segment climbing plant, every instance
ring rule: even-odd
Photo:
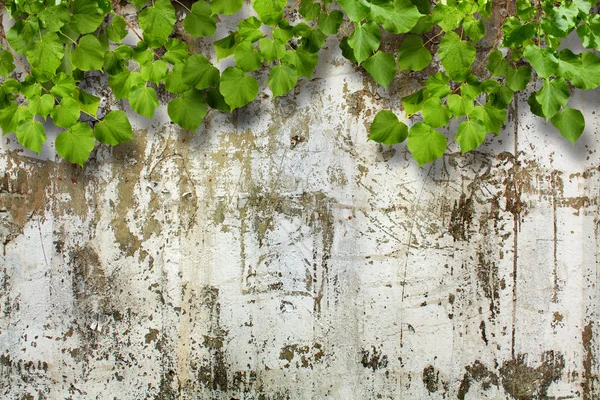
[[[157,92],[169,92],[168,116],[184,129],[196,131],[210,108],[228,113],[253,101],[262,89],[254,74],[269,68],[267,85],[274,98],[290,92],[300,79],[311,79],[327,36],[337,36],[343,57],[363,68],[378,84],[387,88],[397,75],[418,73],[425,77],[421,89],[401,99],[404,115],[414,122],[409,126],[390,110],[379,110],[371,124],[369,140],[392,145],[405,141],[418,165],[434,161],[445,153],[448,137],[436,129],[447,126],[453,117],[459,123],[453,138],[465,153],[481,145],[489,132],[498,135],[507,118],[507,109],[519,91],[528,93],[531,112],[551,122],[568,141],[575,143],[585,128],[583,113],[567,106],[572,87],[587,90],[600,86],[600,58],[593,50],[600,50],[600,16],[592,11],[598,0],[523,0],[496,2],[489,0],[300,0],[252,0],[250,14],[247,8],[235,31],[211,41],[215,55],[192,52],[181,35],[182,30],[194,37],[214,37],[222,17],[236,14],[244,8],[243,0],[184,1],[156,0],[111,1],[105,0],[6,0],[2,13],[10,16],[11,26],[0,30],[0,74],[0,126],[4,135],[13,132],[21,145],[38,153],[47,139],[42,121],[50,117],[54,125],[62,129],[54,142],[58,155],[83,167],[97,141],[112,146],[132,139],[132,128],[122,102],[127,101],[133,111],[151,120],[160,101]],[[90,92],[88,80],[108,76],[107,103],[101,106],[101,98]],[[560,49],[561,41],[574,31],[587,51],[577,54],[566,48]],[[391,52],[382,50],[382,30],[399,37],[398,46]],[[214,62],[231,56],[235,64],[220,72]],[[477,46],[484,37],[491,45]],[[494,15],[495,23],[484,23]]]

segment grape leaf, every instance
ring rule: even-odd
[[[451,114],[448,108],[442,104],[441,100],[437,97],[432,97],[425,101],[422,106],[422,114],[423,118],[428,125],[432,127],[441,127],[447,125],[451,116]]]
[[[312,53],[317,53],[323,46],[325,42],[325,35],[318,29],[312,29],[306,23],[301,23],[293,27],[293,31],[296,36],[301,36],[301,42],[306,50]]]
[[[343,13],[338,10],[333,10],[329,13],[321,13],[318,18],[318,24],[319,28],[324,34],[329,35],[333,35],[337,33],[339,29],[343,22]]]
[[[495,50],[490,53],[488,59],[488,64],[487,69],[491,72],[493,76],[497,77],[506,74],[509,67],[508,61],[504,57],[504,56],[500,50]]]
[[[128,32],[126,28],[126,23],[125,19],[121,16],[117,15],[118,16],[113,16],[112,20],[110,24],[106,26],[106,34],[109,39],[114,42],[119,43],[127,36]]]
[[[239,11],[243,5],[243,0],[211,0],[211,5],[210,3],[211,9],[213,14],[217,14],[232,15]]]
[[[11,52],[7,50],[4,50],[0,52],[0,76],[7,77],[8,77],[15,67],[13,60],[13,56]]]
[[[418,163],[420,168],[424,164],[429,163],[434,161],[443,155],[447,146],[447,141],[444,135],[434,129],[425,123],[420,122],[415,124],[410,128],[408,136],[408,147],[413,157]]]
[[[565,80],[561,77],[550,80],[546,79],[542,88],[536,95],[536,99],[541,106],[542,112],[546,120],[551,118],[558,112],[560,108],[566,105],[569,97],[569,87]]]
[[[206,101],[204,93],[196,89],[191,89],[171,101],[168,106],[168,113],[171,120],[179,125],[183,128],[194,132],[200,126],[207,111]]]
[[[158,84],[166,75],[167,71],[167,66],[165,62],[161,60],[158,60],[154,62],[148,62],[142,65],[142,67],[140,71],[141,75],[144,80],[153,82]]]
[[[559,64],[558,73],[561,77],[569,79],[574,86],[581,89],[586,90],[594,89],[600,86],[600,57],[592,52],[586,52],[575,55],[568,49],[563,49],[559,55]]]
[[[318,56],[314,53],[310,53],[306,51],[299,47],[296,51],[290,50],[286,51],[283,58],[283,62],[289,64],[294,65],[299,76],[303,76],[310,79],[318,63]]]
[[[414,27],[422,16],[417,7],[409,0],[371,0],[369,17],[376,22],[381,24],[386,31],[397,34],[407,33]]]
[[[600,15],[596,14],[592,14],[587,17],[587,21],[579,26],[577,29],[577,32],[582,41],[582,45],[587,48],[591,48],[600,51]]]
[[[287,5],[287,0],[254,0],[253,5],[254,9],[258,15],[258,18],[266,25],[276,25],[278,21],[282,19],[283,15],[283,8]]]
[[[14,103],[12,103],[8,106],[0,109],[0,127],[3,131],[2,134],[4,135],[10,132],[15,132],[18,127],[26,120],[30,120],[34,117],[31,112],[27,106],[18,106]]]
[[[94,32],[103,22],[105,14],[98,6],[98,2],[91,0],[74,0],[72,3],[72,8],[71,25],[75,31],[81,34],[86,34]]]
[[[383,143],[389,146],[402,142],[408,137],[408,127],[402,122],[398,118],[392,111],[386,110],[381,110],[376,115],[370,127],[369,139],[379,143]]]
[[[441,27],[443,31],[448,32],[458,28],[461,24],[466,14],[462,12],[454,5],[447,5],[440,2],[434,8],[432,12],[432,21],[437,24]]]
[[[48,94],[43,95],[32,98],[29,102],[29,107],[31,112],[36,115],[40,116],[45,119],[50,113],[54,107],[55,103],[54,97]]]
[[[271,69],[267,83],[271,89],[274,97],[277,97],[288,92],[295,87],[296,83],[297,83],[298,75],[294,66],[289,64],[275,66]]]
[[[65,97],[61,100],[60,104],[54,107],[50,114],[52,118],[55,125],[60,127],[67,128],[73,126],[78,120],[80,116],[80,109],[79,105],[77,101],[70,97]]]
[[[242,41],[249,41],[253,43],[265,36],[260,30],[262,22],[255,17],[252,16],[241,21],[238,25],[238,32],[240,37]]]
[[[142,10],[138,17],[139,24],[143,31],[145,40],[152,46],[159,46],[164,44],[167,40],[172,31],[177,19],[174,8],[169,0],[155,0],[153,5]]]
[[[213,43],[218,60],[228,57],[234,53],[235,46],[239,43],[240,39],[239,35],[235,33],[231,33],[231,34],[221,39],[214,42]]]
[[[193,36],[199,37],[206,36],[213,36],[216,29],[216,17],[212,13],[211,7],[206,1],[198,1],[192,4],[192,8],[184,20],[183,23],[185,30]]]
[[[395,76],[397,68],[395,60],[393,56],[379,50],[378,52],[364,61],[363,66],[376,82],[385,87],[387,87],[393,80]]]
[[[36,76],[43,80],[52,76],[60,65],[62,58],[64,55],[64,48],[63,44],[55,32],[47,32],[38,40],[34,41],[33,45],[27,51],[27,57],[32,67],[32,73]]]
[[[451,79],[458,81],[464,80],[471,72],[471,66],[475,60],[476,54],[475,48],[471,43],[461,40],[460,38],[455,32],[451,31],[446,33],[444,37],[441,41],[438,53],[441,59],[443,65]]]
[[[381,36],[379,26],[374,21],[370,21],[364,24],[355,23],[355,31],[348,39],[348,45],[353,49],[356,60],[359,64],[369,57],[375,51],[379,48]]]
[[[452,90],[448,86],[449,80],[448,76],[441,72],[429,77],[426,81],[426,87],[430,95],[435,97],[442,98],[452,93]]]
[[[74,95],[74,99],[78,102],[80,109],[84,112],[90,115],[95,116],[100,102],[100,98],[91,94],[80,88],[77,88]]]
[[[79,41],[77,48],[72,53],[72,62],[75,67],[83,71],[100,70],[104,63],[104,59],[105,49],[98,39],[93,35],[88,34],[82,37]]]
[[[183,63],[187,60],[189,54],[188,51],[188,46],[183,42],[176,39],[172,39],[167,42],[165,46],[166,52],[163,56],[162,59],[174,65],[176,64]]]
[[[163,81],[165,85],[166,90],[170,92],[170,93],[181,94],[188,90],[189,90],[189,85],[184,82],[183,76],[184,64],[176,64],[172,71],[168,72],[164,80]]]
[[[48,7],[39,12],[38,16],[43,27],[53,32],[57,32],[66,24],[71,21],[71,16],[67,7],[65,4],[61,4]]]
[[[420,36],[412,35],[407,35],[403,41],[398,51],[398,64],[401,70],[419,71],[427,67],[431,62],[432,57],[430,52],[424,47],[422,38]]]
[[[212,88],[206,92],[206,102],[211,108],[226,112],[230,112],[231,110],[229,106],[225,101],[224,96],[216,88]]]
[[[582,113],[578,110],[566,107],[561,111],[559,112],[551,118],[551,122],[560,132],[562,136],[574,144],[582,134],[585,127],[585,120]]]
[[[473,111],[474,107],[473,101],[470,97],[461,96],[457,94],[453,94],[448,97],[447,101],[450,112],[457,117],[469,114]]]
[[[41,150],[43,144],[47,139],[44,128],[41,122],[32,119],[28,120],[19,126],[16,131],[16,137],[20,144],[26,148],[31,150],[39,154]]]
[[[368,16],[370,9],[370,3],[366,0],[337,0],[338,3],[342,8],[345,12],[351,21],[358,22],[364,20]]]
[[[471,119],[466,121],[462,121],[459,126],[455,139],[459,144],[463,154],[480,146],[486,138],[486,129],[482,123],[477,120]]]
[[[429,98],[429,93],[423,88],[410,95],[403,97],[401,100],[404,110],[407,115],[411,115],[416,113],[422,110],[423,103]]]
[[[245,74],[247,73],[236,67],[229,67],[223,71],[219,87],[220,91],[224,98],[226,103],[231,107],[231,110],[245,106],[253,100],[258,95],[258,82],[252,77]]]
[[[94,147],[95,142],[93,133],[91,128],[85,123],[80,122],[59,134],[56,139],[55,142],[57,153],[71,163],[80,165],[82,167],[89,158],[90,154]]]
[[[301,0],[299,10],[298,10],[300,14],[305,20],[309,21],[314,19],[318,17],[320,13],[321,7],[320,3],[315,3],[314,0]]]
[[[94,129],[94,133],[95,137],[99,142],[113,146],[118,144],[133,140],[132,132],[132,128],[126,113],[120,110],[111,110],[103,119],[103,120],[95,124]]]
[[[463,24],[465,33],[473,43],[477,43],[480,40],[485,36],[485,25],[483,20],[477,19],[471,15],[469,15],[465,17]]]
[[[485,106],[476,106],[470,115],[474,119],[480,121],[483,125],[487,132],[492,132],[498,135],[503,125],[506,120],[507,115],[505,109],[499,109],[494,107],[490,104],[486,104]]]
[[[267,38],[265,38],[259,41],[260,52],[268,62],[269,62],[281,59],[285,54],[285,44],[278,40],[274,40]]]
[[[525,89],[528,83],[531,78],[532,71],[531,67],[527,66],[521,66],[517,69],[510,68],[506,74],[506,82],[509,88],[514,91],[520,91]]]
[[[149,119],[153,118],[155,110],[159,105],[156,93],[154,88],[143,85],[136,88],[131,91],[128,97],[129,102],[133,110],[139,114]]]
[[[243,70],[247,72],[255,71],[261,67],[263,59],[263,56],[260,51],[257,50],[251,42],[242,42],[235,48],[234,55],[234,59],[238,67]]]
[[[72,95],[76,88],[75,80],[71,75],[67,75],[61,72],[52,79],[54,86],[50,89],[50,93],[56,96],[61,97],[68,97]]]
[[[141,76],[140,72],[130,72],[126,70],[116,75],[109,76],[108,81],[109,85],[111,88],[116,99],[123,99],[128,97],[131,90],[137,87],[145,84],[145,80]]]
[[[532,45],[525,47],[524,56],[530,63],[540,77],[548,78],[556,72],[558,65],[558,60],[556,57],[556,52],[548,48],[541,48],[537,46]]]
[[[536,25],[532,23],[521,24],[521,22],[515,17],[508,17],[502,26],[503,36],[503,46],[514,48],[522,45],[533,37],[536,31]]]
[[[187,85],[195,87],[200,90],[210,87],[215,87],[218,85],[220,76],[219,71],[206,57],[201,54],[194,54],[188,58],[182,71],[182,76],[183,82]]]

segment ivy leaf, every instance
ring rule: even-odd
[[[486,135],[486,129],[480,121],[471,119],[460,123],[455,139],[459,144],[463,154],[480,146],[484,142]]]
[[[141,75],[144,80],[153,82],[158,84],[166,75],[167,71],[167,66],[165,62],[161,60],[158,60],[154,62],[148,62],[143,65],[140,71]]]
[[[84,35],[79,41],[77,48],[72,53],[72,62],[75,67],[83,71],[100,70],[104,63],[104,59],[105,49],[98,39],[93,35]]]
[[[55,103],[54,97],[48,94],[44,94],[44,95],[33,98],[29,101],[29,107],[31,112],[36,115],[40,116],[45,119],[50,113],[54,107]]]
[[[258,82],[252,77],[245,74],[247,73],[236,67],[229,67],[223,71],[220,83],[219,89],[224,98],[226,103],[230,106],[231,110],[245,106],[253,100],[258,95]]]
[[[395,60],[393,56],[379,50],[378,52],[364,61],[363,66],[367,72],[371,75],[376,82],[385,87],[387,87],[393,80],[395,76],[397,68]]]
[[[383,143],[389,146],[402,142],[408,137],[408,128],[403,122],[399,121],[398,117],[392,112],[388,110],[381,110],[376,115],[370,127],[369,139],[379,143]]]
[[[167,42],[165,46],[166,52],[163,56],[162,59],[174,65],[176,64],[183,63],[187,60],[189,54],[188,50],[188,46],[183,42],[176,39],[172,39]]]
[[[329,13],[321,13],[318,18],[318,24],[319,28],[324,34],[329,35],[333,35],[337,33],[339,29],[343,22],[343,13],[338,10],[333,10]]]
[[[52,118],[55,125],[59,127],[66,128],[73,126],[78,120],[80,116],[80,109],[79,105],[77,101],[70,97],[66,97],[61,100],[59,105],[55,106],[50,114]]]
[[[236,48],[234,52],[234,59],[238,67],[243,70],[247,72],[255,71],[261,67],[263,59],[261,52],[257,50],[251,42],[241,42]]]
[[[551,118],[551,122],[560,132],[562,136],[574,144],[582,134],[585,127],[585,122],[583,114],[579,110],[573,109],[569,107],[565,107],[562,111],[558,112],[555,116]]]
[[[459,36],[454,32],[451,31],[446,33],[443,39],[441,40],[439,50],[439,55],[442,61],[442,64],[452,79],[458,81],[464,80],[471,72],[471,66],[475,60],[476,54],[475,48],[471,43],[461,40]]]
[[[558,62],[555,51],[547,48],[541,48],[537,46],[532,45],[525,47],[524,56],[530,63],[540,77],[549,78],[557,70]]]
[[[182,94],[181,96],[174,99],[168,104],[168,114],[172,121],[176,123],[185,129],[196,132],[195,131],[201,124],[207,112],[207,108],[204,93],[196,89],[191,89]]]
[[[294,88],[297,82],[298,75],[293,65],[285,64],[275,66],[271,69],[267,83],[271,89],[274,97],[277,97],[288,92]]]
[[[337,2],[348,16],[351,21],[358,22],[364,20],[368,15],[370,11],[370,3],[366,0],[338,0]]]
[[[71,25],[75,31],[81,34],[86,34],[94,32],[103,22],[105,14],[98,6],[97,2],[92,0],[74,0],[72,3],[72,8]]]
[[[579,26],[577,29],[577,32],[582,41],[582,45],[587,48],[592,48],[596,50],[600,51],[600,15],[596,14],[592,14],[587,17],[587,21]]]
[[[206,1],[198,1],[192,4],[191,12],[186,17],[183,22],[185,30],[193,36],[197,37],[208,36],[213,36],[216,29],[216,17],[212,13],[211,7]]]
[[[211,9],[213,14],[217,14],[232,15],[239,11],[243,5],[243,0],[211,0],[211,5],[210,3]]]
[[[43,80],[52,76],[60,65],[62,58],[64,55],[64,48],[63,44],[55,32],[46,32],[40,39],[35,41],[26,54],[29,61],[32,66],[32,73],[36,76]]]
[[[551,81],[546,79],[542,88],[536,95],[536,99],[541,106],[543,115],[547,120],[552,117],[558,112],[560,108],[566,105],[569,97],[569,86],[563,78],[556,78]]]
[[[265,38],[259,41],[260,52],[268,62],[269,62],[281,59],[285,54],[285,44],[278,40],[274,40],[267,38]]]
[[[105,116],[103,120],[95,124],[94,129],[94,133],[95,137],[99,142],[113,146],[118,144],[133,140],[132,132],[132,128],[126,113],[120,110],[112,110]]]
[[[206,57],[201,54],[194,54],[188,58],[182,71],[182,75],[183,83],[201,90],[210,87],[215,87],[219,84],[220,75],[219,71]]]
[[[379,48],[381,36],[379,26],[374,21],[370,21],[364,24],[355,23],[355,31],[348,39],[349,46],[353,49],[356,60],[359,64],[369,57],[375,51]]]
[[[398,51],[398,64],[401,70],[419,71],[429,66],[432,58],[431,53],[424,47],[422,38],[420,36],[412,35],[407,35],[403,41]]]
[[[491,72],[494,77],[497,77],[506,74],[509,67],[508,61],[504,57],[504,56],[500,50],[493,50],[489,55],[488,60],[488,64],[487,69]]]
[[[498,135],[503,125],[506,120],[507,115],[505,109],[499,109],[494,107],[489,104],[484,105],[486,106],[476,106],[470,115],[470,117],[480,121],[483,125],[487,132],[492,132]]]
[[[532,23],[521,24],[521,22],[515,17],[508,17],[502,26],[503,36],[503,46],[513,48],[520,46],[534,36],[536,31],[536,25]]]
[[[381,24],[386,31],[397,34],[407,33],[414,27],[422,16],[417,7],[409,0],[371,0],[370,9],[370,18],[376,22]]]
[[[506,82],[509,88],[514,91],[520,91],[525,89],[527,85],[531,78],[532,70],[529,66],[521,66],[517,69],[510,68],[506,74]]]
[[[278,21],[282,19],[283,15],[283,8],[287,5],[287,0],[254,0],[253,5],[254,9],[258,15],[259,19],[266,25],[276,25]]]
[[[0,52],[0,76],[7,77],[8,77],[15,67],[13,60],[13,57],[11,52],[7,50],[4,50]]]
[[[448,97],[447,101],[450,112],[457,117],[470,114],[474,108],[473,100],[471,98],[458,95],[459,94],[453,94]]]
[[[429,98],[429,95],[425,88],[423,88],[410,95],[406,96],[401,99],[402,105],[406,114],[411,115],[416,113],[422,110],[423,103]]]
[[[106,34],[109,39],[114,42],[119,43],[127,36],[128,32],[126,28],[126,22],[124,18],[117,15],[118,16],[113,16],[112,20],[110,24],[106,26]]]
[[[425,123],[420,122],[413,125],[410,129],[408,137],[408,148],[412,154],[413,158],[417,161],[420,167],[424,164],[429,163],[434,161],[443,155],[447,146],[447,141],[444,135],[434,129]]]
[[[313,73],[318,63],[318,58],[317,54],[308,52],[302,49],[303,48],[299,48],[295,51],[291,50],[286,51],[283,60],[284,63],[294,65],[299,76],[303,76],[311,79]]]
[[[439,98],[433,97],[425,101],[422,106],[422,115],[425,121],[429,126],[434,127],[442,127],[448,124],[451,114],[448,107],[444,106]]]
[[[152,6],[146,8],[140,13],[138,18],[139,24],[144,32],[144,36],[148,43],[153,46],[159,46],[164,44],[170,35],[177,20],[174,8],[169,0],[155,0]]]
[[[16,137],[20,144],[26,148],[31,150],[39,154],[41,150],[43,144],[47,139],[43,125],[40,121],[28,120],[19,126],[16,131]]]
[[[155,110],[159,105],[156,93],[154,88],[143,85],[136,88],[131,91],[128,97],[129,102],[133,110],[139,114],[149,119],[153,118]]]
[[[42,10],[38,15],[43,27],[53,32],[58,32],[66,24],[70,22],[71,16],[67,7],[65,4],[61,4],[48,7]]]
[[[90,154],[94,147],[95,142],[92,130],[86,123],[77,123],[77,124],[59,134],[55,142],[57,152],[61,157],[74,164],[79,164],[82,168],[84,164],[89,158]]]

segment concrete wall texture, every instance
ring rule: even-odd
[[[368,126],[378,109],[390,108],[401,115],[400,98],[420,86],[414,75],[399,76],[387,91],[377,86],[361,71],[343,60],[334,40],[320,53],[321,62],[313,81],[302,81],[294,92],[273,101],[267,88],[252,105],[228,115],[211,111],[196,136],[169,123],[163,106],[154,120],[136,119],[135,141],[114,148],[98,145],[84,171],[56,158],[50,142],[39,157],[17,147],[13,135],[4,136],[0,153],[0,395],[1,399],[600,399],[600,214],[600,111],[599,92],[576,92],[569,105],[584,111],[588,125],[574,148],[541,119],[530,115],[525,96],[518,97],[500,137],[489,137],[480,150],[463,155],[453,142],[442,159],[419,170],[403,145],[390,148],[367,141]]]

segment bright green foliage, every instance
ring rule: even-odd
[[[292,92],[299,80],[312,79],[322,50],[343,33],[339,45],[343,56],[383,87],[388,87],[399,74],[422,81],[419,89],[401,98],[404,116],[419,114],[410,128],[388,109],[377,112],[368,139],[392,146],[408,138],[408,148],[420,166],[443,156],[447,142],[444,134],[434,129],[449,126],[463,153],[482,145],[488,133],[500,134],[516,93],[537,88],[527,99],[532,113],[548,120],[573,144],[582,134],[586,124],[580,111],[566,107],[571,88],[590,90],[600,86],[600,36],[600,17],[591,11],[597,0],[516,0],[511,8],[490,0],[336,0],[251,0],[256,16],[241,17],[235,29],[217,41],[201,40],[215,49],[199,52],[184,42],[191,37],[214,36],[223,15],[234,15],[243,8],[243,0],[199,0],[185,4],[168,0],[129,0],[138,9],[137,20],[127,22],[118,7],[105,0],[14,0],[8,3],[14,19],[0,48],[0,127],[4,135],[13,131],[21,145],[39,153],[46,138],[41,120],[50,116],[54,125],[67,129],[57,137],[57,151],[69,161],[83,165],[97,141],[113,146],[132,139],[132,127],[124,110],[113,110],[104,117],[98,113],[101,95],[111,106],[123,107],[124,98],[138,114],[152,119],[160,99],[167,102],[170,120],[193,132],[201,125],[209,107],[226,113],[246,105],[269,86],[274,98]],[[578,37],[586,50],[577,54],[560,44],[568,36]],[[388,40],[382,44],[382,30],[403,35],[398,50]],[[492,16],[492,7],[501,7],[504,17],[497,27],[484,21]],[[86,80],[102,75],[108,80],[107,93]],[[475,49],[475,45],[484,38],[495,38],[492,49]],[[213,62],[232,56],[222,74]],[[85,122],[98,117],[93,130]],[[139,37],[134,46],[123,39]],[[393,91],[390,104],[398,103]]]
[[[370,128],[369,140],[372,140],[376,142],[383,143],[389,146],[402,142],[408,137],[408,127],[402,122],[398,118],[393,112],[386,110],[381,110],[376,115]]]
[[[223,96],[225,101],[230,106],[231,110],[242,107],[246,105],[256,98],[259,88],[257,80],[240,69],[235,67],[228,67],[222,74],[219,90]]]
[[[132,129],[127,115],[122,110],[112,110],[105,116],[103,120],[97,123],[94,127],[94,135],[99,142],[113,146],[118,144],[133,140]]]

